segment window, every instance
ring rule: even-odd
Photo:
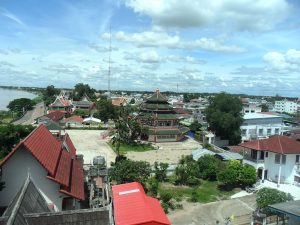
[[[263,129],[259,129],[259,136],[263,136]]]
[[[299,164],[299,161],[300,155],[296,155],[296,163]]]
[[[275,134],[279,134],[279,128],[275,128]]]
[[[246,135],[247,131],[247,129],[242,129],[242,135]]]
[[[275,157],[275,162],[276,164],[280,164],[280,155],[282,154],[276,154]],[[284,164],[286,164],[286,155],[282,155],[282,159],[281,163]]]
[[[265,152],[265,156],[267,159],[268,155],[268,152]]]
[[[267,135],[271,135],[271,128],[268,128],[267,131]]]

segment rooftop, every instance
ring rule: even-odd
[[[242,117],[246,120],[251,119],[259,119],[274,118],[283,118],[280,116],[272,114],[256,113],[248,113],[250,114],[246,114]]]
[[[286,136],[275,135],[267,139],[257,140],[246,142],[239,145],[246,148],[253,149],[259,151],[268,151],[276,153],[285,154],[300,154],[300,142],[292,139]]]

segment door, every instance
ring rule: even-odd
[[[268,177],[267,178],[268,174],[268,170],[265,170],[264,173],[264,179],[267,179]]]

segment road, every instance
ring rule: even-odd
[[[39,117],[44,115],[45,113],[45,107],[43,102],[36,104],[35,107],[31,110],[26,112],[24,116],[18,120],[12,123],[15,125],[21,124],[24,125],[28,125],[33,123],[35,119]]]
[[[172,225],[212,225],[216,224],[216,220],[220,221],[221,225],[225,224],[225,218],[230,217],[234,218],[231,224],[235,225],[250,224],[251,213],[255,210],[256,206],[256,195],[251,195],[243,197],[234,199],[220,201],[204,204],[197,203],[193,203],[185,202],[183,210],[171,211],[168,215],[170,221]]]

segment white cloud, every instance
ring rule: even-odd
[[[181,40],[178,35],[171,35],[165,32],[151,31],[137,33],[133,33],[129,34],[122,31],[120,31],[112,35],[112,38],[116,39],[117,41],[131,43],[139,47],[164,47],[174,49],[203,50],[209,51],[220,52],[226,52],[239,53],[244,52],[247,50],[238,46],[230,45],[226,45],[221,41],[211,38],[202,38],[194,40],[189,41]],[[103,40],[110,36],[105,32],[102,36]]]
[[[152,51],[146,52],[144,52],[139,55],[139,60],[140,58],[141,62],[148,63],[156,63],[160,62],[160,58],[157,52],[153,50]]]
[[[154,24],[165,27],[190,27],[217,26],[235,28],[241,30],[268,30],[273,28],[275,24],[279,23],[288,15],[290,7],[286,0],[234,0],[217,0],[213,1],[209,0],[170,0],[166,1],[158,0],[125,0],[125,5],[133,9],[134,12],[150,16],[152,19]]]
[[[266,53],[263,57],[263,60],[268,63],[268,68],[269,70],[273,70],[279,72],[284,72],[282,73],[289,72],[300,72],[300,51],[293,49],[289,49],[286,53],[274,52],[276,51]]]
[[[11,20],[19,24],[20,25],[24,25],[23,21],[22,21],[15,15],[4,8],[1,7],[0,10],[0,15],[10,19]]]

